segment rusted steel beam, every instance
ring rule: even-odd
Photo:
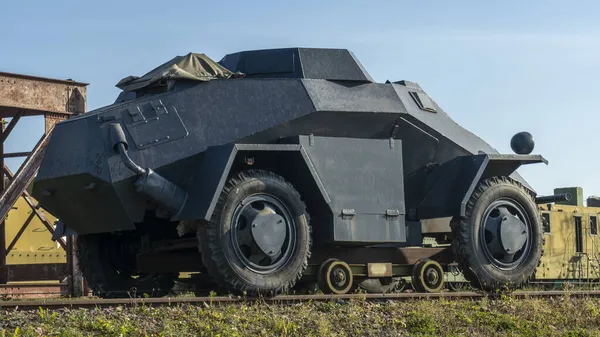
[[[80,114],[86,112],[87,83],[75,82],[76,81],[52,79],[19,74],[0,72],[0,117],[4,118],[15,117],[20,111],[23,116],[42,115],[47,113]]]
[[[58,280],[60,281],[67,276],[68,272],[66,263],[40,263],[36,264],[24,264],[8,265],[8,277],[11,282],[26,281],[37,281]]]
[[[5,222],[6,215],[0,219],[0,284],[6,284],[8,281],[8,273],[6,255],[7,257],[6,244],[6,220]],[[0,193],[3,195],[5,192],[5,175],[3,169],[0,173]],[[4,142],[0,142],[0,167],[5,167],[4,158]],[[4,118],[0,118],[0,136],[4,135],[5,127]],[[6,214],[11,210],[14,204],[14,200],[10,205],[7,205]]]
[[[23,111],[19,110],[16,114],[11,120],[9,124],[0,137],[0,143],[4,143],[9,135],[16,125],[22,116],[23,115]]]
[[[45,131],[46,133],[54,127],[56,123],[66,119],[70,116],[72,116],[70,114],[54,113],[45,113],[44,116],[45,127]]]
[[[31,151],[27,152],[22,152],[6,153],[4,154],[4,158],[9,158],[22,157],[26,157],[30,155],[31,153]]]
[[[28,185],[30,184],[38,170],[51,134],[51,131],[42,136],[39,142],[37,143],[32,152],[25,160],[6,188],[0,195],[0,221],[4,221],[8,213],[18,198],[25,192]],[[4,158],[2,154],[0,157],[0,161],[2,161],[2,167],[6,168],[4,165]],[[2,183],[5,181],[2,178]]]

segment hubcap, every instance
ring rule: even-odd
[[[436,284],[438,280],[438,276],[437,271],[432,268],[431,268],[427,270],[426,275],[426,280],[429,286],[434,285]]]
[[[443,276],[441,273],[442,271],[438,269],[440,267],[437,265],[432,263],[422,266],[420,281],[424,289],[429,292],[437,290],[443,282]]]
[[[524,210],[519,204],[512,200],[508,199],[502,199],[494,202],[487,208],[482,219],[482,223],[480,233],[480,239],[483,244],[483,250],[488,260],[496,267],[503,270],[512,270],[518,267],[524,260],[531,250],[531,243],[530,234],[532,229],[531,224]]]
[[[344,271],[339,268],[336,268],[333,272],[334,276],[333,279],[336,286],[341,287],[345,284],[346,278]]]
[[[287,263],[293,254],[296,240],[296,232],[290,211],[283,203],[273,196],[262,194],[246,197],[236,208],[233,214],[230,237],[235,253],[245,267],[257,273],[266,274],[275,272]]]

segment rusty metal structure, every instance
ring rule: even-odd
[[[24,235],[33,218],[40,221],[50,235],[54,234],[54,217],[40,208],[38,203],[27,190],[38,170],[46,145],[57,122],[82,113],[86,112],[87,83],[82,83],[71,80],[62,80],[10,73],[0,72],[0,121],[2,125],[0,129],[0,167],[4,168],[2,175],[4,179],[0,179],[0,284],[16,281],[37,281],[57,278],[68,273],[69,280],[73,280],[72,237],[65,240],[58,238],[59,245],[66,253],[66,263],[31,263],[37,256],[22,253],[9,257],[23,261],[20,263],[7,265],[7,258],[19,240],[28,240]],[[45,132],[31,151],[9,153],[5,152],[4,143],[21,119],[33,116],[44,116]],[[18,229],[11,232],[11,241],[7,242],[6,225],[8,215],[15,213],[14,217],[19,218],[23,207],[28,208],[27,215]],[[17,156],[25,158],[19,169],[13,174],[5,164],[5,158],[16,158]],[[69,286],[73,287],[73,282],[69,282]]]

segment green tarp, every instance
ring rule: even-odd
[[[128,76],[119,81],[116,86],[125,91],[134,91],[143,88],[153,86],[157,84],[180,79],[199,81],[208,81],[213,79],[222,78],[240,77],[244,75],[240,73],[233,73],[208,57],[204,54],[200,53],[190,53],[184,56],[178,56],[152,70],[141,77],[135,76]]]

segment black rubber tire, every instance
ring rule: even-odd
[[[288,292],[302,276],[307,267],[311,252],[311,233],[310,220],[305,204],[294,187],[280,176],[273,173],[261,170],[248,170],[237,174],[228,181],[222,191],[210,221],[198,226],[198,237],[203,263],[212,277],[234,294],[263,295],[272,296]],[[296,231],[296,245],[287,264],[271,274],[258,274],[245,267],[235,253],[229,235],[231,224],[231,218],[236,207],[246,197],[258,193],[264,193],[275,197],[281,201],[290,211]]]
[[[520,183],[508,177],[493,177],[480,182],[473,193],[466,206],[466,213],[464,218],[456,217],[450,222],[453,238],[452,247],[455,257],[464,276],[475,288],[487,291],[500,291],[516,289],[526,284],[533,275],[540,263],[544,245],[543,230],[541,224],[541,216],[537,210],[533,195]],[[501,270],[493,265],[486,257],[479,240],[479,233],[481,222],[481,218],[487,207],[498,198],[511,198],[513,202],[517,202],[523,209],[531,224],[532,229],[530,233],[531,251],[518,268],[508,271]]]
[[[151,297],[162,297],[167,295],[173,287],[179,273],[155,274],[136,279],[122,275],[114,268],[106,251],[107,247],[110,243],[111,234],[91,234],[77,236],[77,255],[79,263],[79,267],[93,295],[103,298],[124,298],[141,297],[148,295]]]

